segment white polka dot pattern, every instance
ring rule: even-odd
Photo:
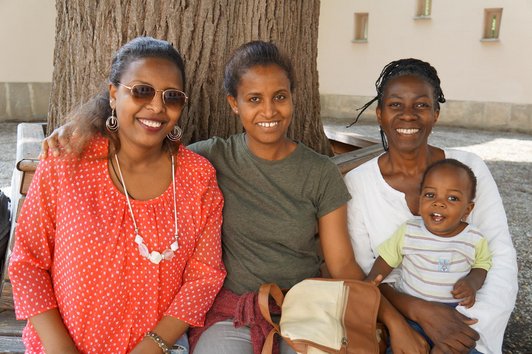
[[[173,259],[156,265],[141,256],[134,241],[134,229],[125,198],[114,185],[108,173],[106,154],[108,147],[108,141],[100,137],[93,140],[80,159],[50,157],[40,163],[22,210],[17,228],[15,246],[9,269],[12,282],[17,318],[26,319],[52,308],[57,307],[70,334],[81,353],[127,353],[139,342],[147,331],[152,329],[164,314],[176,317],[194,326],[202,326],[204,318],[224,280],[225,272],[221,259],[221,230],[223,199],[217,184],[215,171],[208,161],[183,147],[179,151],[176,162],[176,194],[178,202],[179,247]],[[172,242],[174,227],[172,184],[160,197],[146,201],[132,200],[132,206],[141,232],[149,249],[162,250]],[[44,353],[35,329],[28,325],[24,331],[23,337],[28,353]]]

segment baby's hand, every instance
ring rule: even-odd
[[[455,299],[462,299],[459,304],[467,308],[469,308],[475,304],[476,295],[476,291],[473,286],[471,286],[467,280],[463,278],[463,279],[458,280],[455,284],[451,293]]]

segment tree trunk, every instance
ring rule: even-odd
[[[185,90],[190,97],[189,105],[183,113],[180,124],[184,131],[183,142],[188,143],[214,136],[226,137],[243,129],[229,108],[222,87],[224,65],[233,49],[248,41],[257,39],[271,41],[289,54],[293,61],[297,83],[294,96],[295,106],[294,119],[289,131],[289,136],[322,153],[330,153],[330,146],[323,132],[320,116],[317,64],[316,66],[319,8],[319,0],[103,0],[97,1],[75,0],[56,0],[57,15],[52,92],[48,117],[49,131],[62,123],[69,111],[104,87],[112,55],[119,47],[136,36],[147,35],[170,41],[181,52],[185,61],[187,81]]]

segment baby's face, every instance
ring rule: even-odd
[[[466,224],[460,220],[465,220],[473,208],[473,204],[470,199],[471,182],[466,172],[463,170],[454,166],[442,165],[431,170],[425,178],[425,181],[421,188],[419,212],[424,222],[426,228],[433,234],[444,237],[449,237],[457,235],[465,228]]]

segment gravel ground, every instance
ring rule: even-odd
[[[510,229],[517,252],[519,268],[519,290],[516,306],[511,318],[506,332],[503,350],[504,354],[519,354],[532,353],[532,250],[529,246],[532,236],[532,227],[529,221],[532,214],[532,136],[523,134],[474,130],[437,126],[430,138],[431,144],[442,147],[449,147],[461,149],[476,153],[485,160],[489,167],[499,188],[506,210]],[[16,143],[16,123],[0,123],[0,187],[4,192],[8,193],[15,161]],[[361,122],[349,129],[345,129],[346,121],[326,120],[325,124],[335,127],[340,130],[372,137],[379,138],[377,127],[373,124]]]

